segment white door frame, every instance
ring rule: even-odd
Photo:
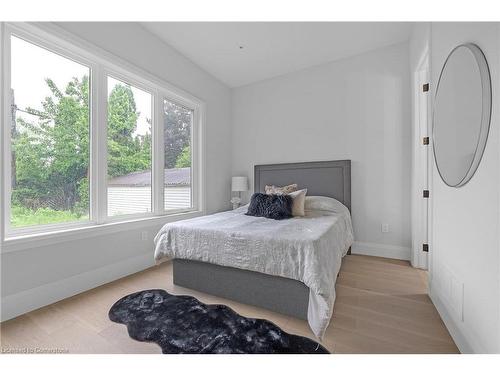
[[[423,193],[424,190],[429,190],[429,173],[432,159],[430,154],[431,110],[431,90],[424,91],[424,84],[430,84],[430,70],[427,68],[415,71],[413,77],[414,81],[413,90],[414,109],[413,146],[412,191],[412,247],[411,262],[414,267],[428,269],[428,253],[423,251],[423,244],[429,244],[429,214],[430,206],[428,198],[424,198]],[[424,137],[429,137],[429,144],[425,146],[423,142]]]

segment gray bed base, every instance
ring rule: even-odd
[[[307,319],[309,288],[302,283],[295,280],[282,277],[278,277],[251,271],[190,260],[173,259],[173,280],[174,284],[232,300],[243,303],[263,308],[302,319]]]
[[[301,282],[296,280],[207,263],[180,259],[173,259],[173,284],[244,303],[268,309],[280,313],[307,320],[307,311],[309,296],[309,288]],[[308,188],[307,196],[317,195],[333,197],[351,209],[351,160],[311,162],[263,165],[254,166],[254,191],[264,191],[265,185],[275,185],[280,186],[297,183],[300,188],[304,187]]]

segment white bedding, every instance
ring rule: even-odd
[[[201,261],[295,279],[304,283],[310,290],[308,310],[308,321],[311,329],[318,339],[322,338],[331,318],[335,297],[335,284],[342,258],[354,241],[350,214],[346,207],[336,201],[338,208],[332,211],[319,210],[307,211],[305,217],[288,219],[280,221],[245,215],[247,206],[234,210],[167,224],[161,229],[155,238],[155,260],[159,262],[165,258],[180,258]]]

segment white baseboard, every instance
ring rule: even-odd
[[[153,254],[149,253],[134,257],[90,271],[14,294],[6,296],[1,299],[1,321],[4,321],[72,296],[134,273],[141,271],[154,265]]]
[[[435,287],[430,284],[429,295],[440,316],[461,353],[470,354],[483,354],[488,353],[479,344],[477,340],[471,339],[472,335],[463,324],[458,325],[453,319],[446,304],[440,296]]]
[[[373,256],[390,258],[404,260],[410,260],[411,251],[410,248],[400,246],[372,243],[363,242],[355,241],[351,248],[351,253],[354,254],[366,255]]]

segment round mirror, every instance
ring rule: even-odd
[[[471,179],[479,165],[485,148],[490,125],[491,109],[491,86],[489,69],[484,54],[475,44],[463,44],[452,50],[445,62],[441,72],[437,88],[435,101],[432,138],[435,159],[438,171],[444,182],[451,187],[459,187],[464,185]]]

